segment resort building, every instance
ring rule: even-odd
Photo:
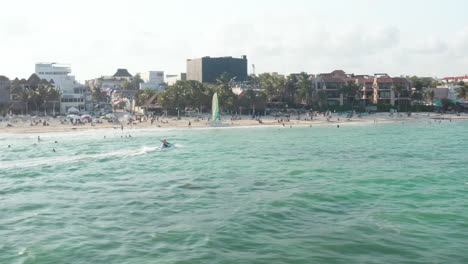
[[[366,75],[359,75],[361,76],[356,76],[355,82],[358,87],[358,91],[359,105],[364,106],[368,106],[372,104],[373,104],[374,90],[373,86],[374,82],[374,77],[373,77]]]
[[[129,82],[132,80],[133,76],[125,69],[118,69],[114,75],[110,76],[102,76],[99,78],[94,79],[86,81],[87,86],[88,86],[92,89],[99,89],[102,91],[106,91],[110,89],[122,89],[122,86],[124,82]]]
[[[341,91],[348,81],[352,81],[344,71],[340,70],[336,70],[330,73],[323,73],[319,74],[315,79],[315,85],[318,96],[319,103],[331,106],[344,105],[343,96]]]
[[[36,63],[35,68],[35,74],[42,79],[49,80],[55,87],[61,91],[60,106],[60,113],[64,114],[68,114],[68,109],[75,108],[81,111],[89,110],[92,108],[91,95],[89,88],[77,82],[74,75],[71,75],[71,67],[69,64],[55,63]]]
[[[405,78],[398,77],[396,78],[392,78],[387,75],[375,77],[373,85],[374,92],[373,101],[374,104],[391,104],[392,106],[399,105],[410,105],[410,100],[411,86],[409,81]]]
[[[217,79],[224,73],[229,74],[230,78],[238,82],[246,81],[248,76],[247,62],[247,58],[245,55],[240,58],[226,57],[222,57],[216,58],[206,57],[195,59],[187,59],[187,80],[195,80],[204,83],[216,83]]]
[[[55,87],[65,94],[69,94],[74,92],[73,88],[74,89],[77,83],[75,79],[75,76],[71,75],[71,69],[70,65],[66,64],[52,63],[35,63],[35,73],[40,79],[44,79],[53,82]]]
[[[330,73],[320,73],[315,79],[315,85],[319,102],[331,106],[343,105],[347,103],[355,102],[362,106],[368,106],[372,104],[378,104],[405,105],[410,103],[411,86],[410,81],[406,78],[399,77],[393,78],[383,73],[378,73],[373,76],[348,74],[341,70],[336,70]],[[354,83],[357,87],[357,93],[353,94],[353,90],[345,89]],[[347,91],[349,94],[345,94]]]

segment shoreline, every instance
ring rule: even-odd
[[[261,121],[245,118],[238,120],[223,120],[222,123],[230,125],[226,127],[213,127],[209,125],[207,119],[201,120],[197,118],[185,118],[178,120],[175,118],[165,118],[160,121],[155,121],[152,126],[150,121],[134,122],[131,124],[123,124],[123,131],[127,131],[130,129],[146,129],[150,128],[155,129],[161,128],[176,129],[197,129],[238,128],[261,127],[303,127],[317,125],[335,125],[339,126],[349,124],[377,124],[396,123],[441,122],[464,121],[468,120],[468,114],[462,114],[458,116],[454,114],[416,113],[409,117],[405,116],[390,117],[388,113],[377,113],[368,116],[348,118],[334,114],[330,120],[322,116],[318,116],[311,120],[299,120],[293,117],[288,121],[281,122],[271,116],[264,117]],[[122,130],[121,123],[102,123],[92,125],[89,123],[79,125],[61,124],[59,120],[51,117],[48,121],[48,126],[39,125],[35,126],[29,126],[30,120],[12,120],[0,122],[0,133],[15,134],[61,132],[71,132],[109,129]],[[6,126],[11,123],[11,127]]]

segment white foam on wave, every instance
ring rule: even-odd
[[[89,159],[100,159],[116,157],[121,158],[142,155],[159,149],[161,147],[154,147],[144,146],[137,149],[126,149],[96,154],[85,154],[69,156],[51,156],[27,160],[20,162],[15,162],[0,164],[0,169],[23,168],[30,167],[34,167],[48,165],[57,165],[70,164],[82,161]]]

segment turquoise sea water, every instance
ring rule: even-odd
[[[34,146],[38,134],[0,134],[0,263],[468,263],[468,122],[444,122],[440,124],[397,124],[322,126],[283,128],[251,128],[172,130],[108,130],[39,134],[44,141]],[[160,138],[176,143],[176,148],[160,150]],[[120,137],[130,134],[132,138]]]

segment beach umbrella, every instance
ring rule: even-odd
[[[443,103],[441,101],[437,101],[433,103],[436,105],[439,105]]]
[[[111,119],[107,116],[102,116],[101,119],[106,119],[104,120]]]
[[[460,102],[460,100],[453,100],[450,102],[455,103]]]
[[[86,119],[91,119],[93,118],[89,115],[82,115],[81,118]]]
[[[70,107],[67,111],[69,113],[79,113],[79,109],[78,109],[74,107]]]

